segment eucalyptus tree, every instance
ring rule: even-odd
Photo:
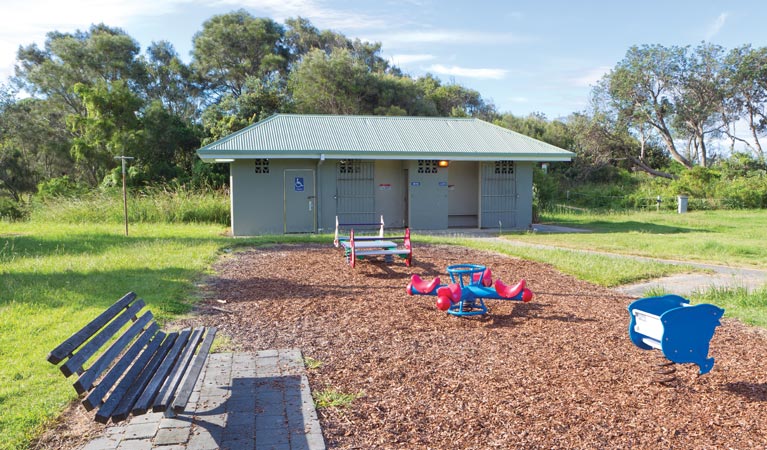
[[[710,151],[706,142],[712,137],[719,137],[727,126],[722,121],[721,112],[725,97],[726,73],[723,62],[724,56],[724,49],[718,45],[703,43],[690,52],[686,52],[680,71],[676,77],[677,90],[673,98],[675,113],[673,121],[678,137],[687,139],[688,159],[692,161],[698,161],[701,166],[705,167],[709,165]]]
[[[726,88],[727,95],[722,110],[722,120],[729,125],[722,130],[731,140],[733,145],[738,142],[746,146],[760,161],[764,162],[766,155],[760,141],[767,133],[767,48],[763,47],[754,49],[749,44],[733,49],[729,52],[724,61],[728,74]],[[735,129],[735,124],[745,122],[751,139],[746,139],[740,136]]]
[[[677,111],[677,102],[680,91],[680,75],[686,65],[686,49],[674,46],[667,48],[660,45],[631,46],[623,60],[595,86],[594,92],[598,110],[613,115],[616,122],[636,132],[640,130],[644,132],[652,130],[659,136],[672,158],[687,168],[692,168],[695,164],[678,150],[673,126]]]

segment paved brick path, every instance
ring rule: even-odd
[[[311,395],[300,351],[295,349],[261,351],[256,353],[215,353],[210,355],[204,374],[200,378],[185,413],[166,418],[162,413],[151,413],[134,417],[125,423],[107,428],[103,436],[86,444],[85,450],[135,450],[156,448],[166,450],[261,449],[297,450],[302,449],[311,450],[326,449]]]

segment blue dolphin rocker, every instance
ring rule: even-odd
[[[707,374],[713,367],[715,358],[708,358],[709,345],[717,326],[721,325],[720,320],[725,310],[710,304],[689,305],[689,300],[677,295],[665,295],[663,296],[643,298],[631,303],[628,307],[630,315],[629,337],[634,344],[642,349],[649,350],[656,349],[661,350],[664,356],[674,363],[694,363],[698,365],[700,375]]]

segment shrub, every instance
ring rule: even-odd
[[[24,204],[17,202],[10,198],[0,197],[0,219],[4,220],[15,221],[27,218],[29,213],[28,210]]]

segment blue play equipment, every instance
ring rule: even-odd
[[[694,363],[698,365],[700,375],[707,374],[713,367],[715,358],[708,358],[709,345],[717,326],[721,325],[720,320],[725,310],[710,304],[689,305],[689,300],[677,295],[666,295],[662,296],[642,298],[631,303],[628,307],[630,318],[629,335],[632,342],[641,349],[650,350],[654,349],[661,350],[664,356],[673,363]]]
[[[531,300],[533,296],[532,292],[525,287],[525,279],[513,286],[507,286],[497,279],[493,288],[491,271],[482,265],[468,264],[459,264],[446,267],[452,283],[440,286],[438,277],[430,282],[423,281],[415,273],[407,287],[407,294],[412,295],[430,295],[438,297],[437,308],[455,316],[474,316],[488,314],[488,309],[485,303],[485,299],[502,300],[516,300],[527,302]]]

